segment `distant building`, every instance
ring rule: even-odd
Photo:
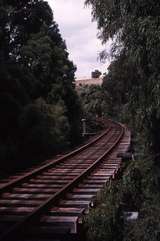
[[[77,88],[81,86],[88,85],[102,85],[103,80],[100,76],[100,78],[96,78],[84,79],[79,79],[75,81],[76,86]]]

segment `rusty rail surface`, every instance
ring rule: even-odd
[[[32,171],[5,183],[0,186],[0,241],[21,240],[40,240],[40,238],[44,238],[44,240],[54,240],[55,235],[58,231],[62,236],[62,229],[65,233],[77,233],[79,218],[85,210],[89,209],[98,190],[100,190],[109,179],[114,177],[120,166],[121,162],[121,158],[117,158],[117,154],[120,152],[126,152],[130,143],[130,134],[125,127],[120,124],[111,121],[110,120],[106,131],[86,145],[64,156],[42,166]],[[52,239],[46,239],[46,236],[50,238]],[[52,229],[50,227],[52,223]]]

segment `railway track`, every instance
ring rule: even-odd
[[[130,133],[123,125],[109,121],[108,127],[105,132],[86,145],[62,157],[52,161],[38,168],[19,176],[14,176],[0,183],[0,241],[9,241],[13,240],[30,241],[37,241],[66,240],[68,236],[77,234],[81,225],[84,213],[87,213],[94,204],[96,195],[112,177],[113,179],[121,166],[121,158],[116,156],[119,153],[126,152],[130,144]]]

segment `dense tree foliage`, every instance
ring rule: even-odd
[[[137,1],[133,1],[123,0],[119,1],[115,0],[112,1],[108,0],[87,0],[86,3],[92,5],[93,18],[97,20],[99,31],[100,29],[99,36],[104,43],[110,38],[112,38],[114,42],[113,51],[113,55],[117,61],[122,56],[126,56],[126,64],[131,66],[127,75],[131,77],[127,81],[127,85],[129,84],[129,103],[132,97],[132,107],[140,119],[139,125],[142,124],[148,138],[149,145],[156,156],[156,164],[160,165],[159,156],[160,144],[160,111],[159,113],[160,105],[160,101],[159,97],[160,91],[160,46],[160,18],[159,14],[160,10],[160,1],[149,1],[145,0]],[[136,72],[137,78],[132,78],[132,72],[131,67]]]
[[[99,36],[104,44],[111,38],[113,40],[112,53],[112,62],[109,68],[109,73],[104,79],[103,86],[109,106],[108,113],[120,120],[127,120],[131,126],[133,133],[136,137],[135,141],[138,143],[135,149],[135,160],[128,167],[121,178],[116,185],[115,191],[110,188],[103,199],[103,203],[98,210],[94,211],[88,222],[90,240],[105,240],[150,241],[158,241],[160,237],[159,215],[160,211],[159,198],[159,189],[160,179],[160,142],[160,57],[160,1],[141,0],[137,1],[129,0],[112,1],[108,0],[86,0],[86,4],[91,4],[93,17],[97,21],[99,30]],[[133,222],[129,222],[124,219],[119,220],[119,217],[123,217],[123,211],[139,211],[138,219]],[[106,57],[107,53],[103,52],[100,57]],[[119,207],[121,212],[116,217]],[[118,232],[116,238],[113,234]]]
[[[96,117],[96,116],[100,117],[104,114],[105,104],[105,98],[103,90],[101,86],[95,85],[84,85],[86,86],[81,86],[78,90],[78,92],[80,96],[83,106],[84,111],[86,115],[91,115],[91,117]]]
[[[124,55],[120,55],[111,63],[108,69],[108,74],[103,78],[103,82],[102,87],[104,90],[105,95],[108,108],[107,109],[107,113],[113,118],[115,118],[130,124],[131,124],[134,128],[136,124],[135,120],[139,117],[138,109],[135,108],[135,97],[136,87],[131,83],[133,82],[135,83],[139,78],[137,71],[137,70],[133,64],[128,61],[126,56]],[[137,102],[139,102],[138,97],[137,95]]]
[[[99,121],[98,123],[98,118],[99,118],[103,117],[105,112],[107,112],[107,109],[108,107],[106,103],[106,98],[105,93],[102,87],[97,85],[85,85],[80,87],[79,86],[78,92],[82,106],[83,106],[83,117],[86,119],[87,123],[87,128],[89,132],[93,132],[94,131],[98,128],[98,129],[101,127]]]
[[[60,34],[57,24],[53,19],[53,13],[47,2],[42,0],[22,0],[16,1],[4,0],[0,0],[0,77],[1,75],[0,87],[0,166],[15,166],[16,162],[19,166],[29,165],[29,160],[36,161],[45,158],[67,146],[76,144],[79,140],[80,132],[80,104],[74,88],[74,74],[76,69],[72,62],[69,60],[66,45]]]

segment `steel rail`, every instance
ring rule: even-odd
[[[57,192],[50,197],[42,204],[38,207],[31,213],[26,216],[20,221],[15,224],[0,237],[0,241],[9,241],[15,237],[18,238],[22,237],[22,236],[25,232],[27,227],[32,224],[43,215],[45,211],[55,204],[61,198],[71,189],[76,185],[78,184],[97,167],[100,162],[101,161],[115,148],[122,138],[124,134],[124,128],[121,124],[117,124],[120,128],[120,132],[118,136],[114,142],[105,153],[96,160],[91,166],[84,170],[81,174],[76,177]],[[71,155],[66,155],[69,156]]]
[[[111,127],[108,128],[108,129],[99,136],[85,145],[69,153],[64,156],[52,161],[51,163],[48,163],[25,174],[19,177],[14,180],[12,180],[6,184],[2,185],[0,188],[0,194],[7,191],[11,188],[15,187],[16,185],[20,184],[25,181],[37,174],[38,174],[42,171],[44,171],[48,168],[50,168],[63,161],[77,154],[86,149],[92,145],[97,142],[107,134],[111,129]]]

